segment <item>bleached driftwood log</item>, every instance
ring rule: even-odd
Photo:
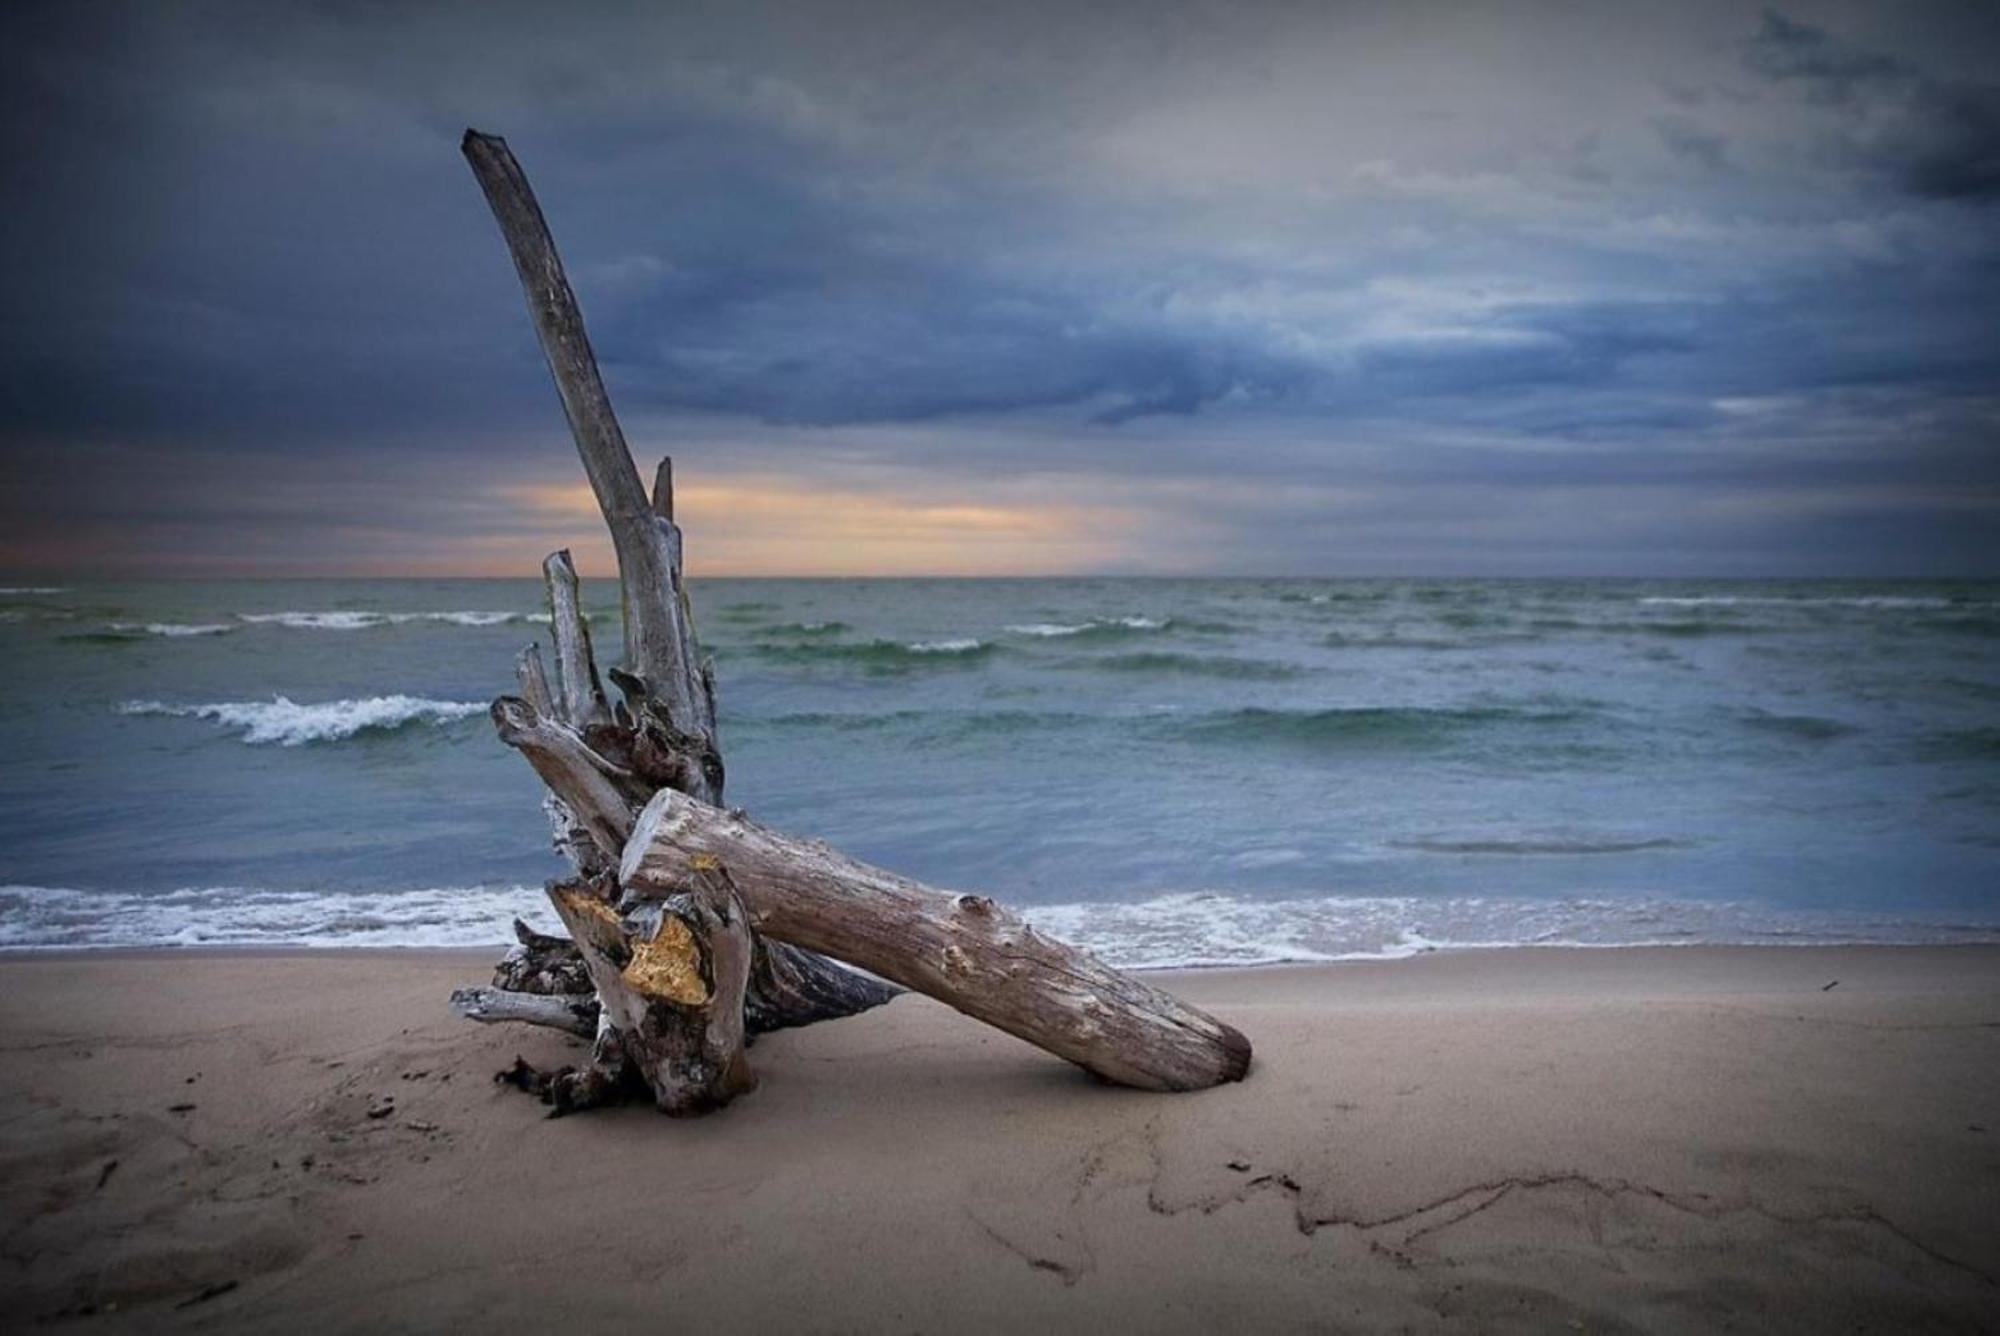
[[[513,991],[497,987],[469,987],[454,990],[450,999],[452,1010],[462,1018],[486,1023],[517,1022],[557,1029],[585,1038],[593,1038],[598,1028],[600,1009],[594,992],[543,994]]]
[[[759,932],[846,960],[946,1003],[1117,1083],[1156,1090],[1196,1090],[1242,1078],[1248,1070],[1252,1048],[1242,1033],[1132,976],[1106,967],[1089,954],[1039,933],[1018,916],[980,895],[943,892],[850,858],[823,843],[788,836],[680,793],[662,790],[641,813],[618,870],[622,907],[629,913],[661,896],[670,897],[697,869],[726,867]]]

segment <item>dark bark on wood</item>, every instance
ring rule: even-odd
[[[577,947],[570,939],[535,932],[517,918],[513,924],[518,945],[509,952],[496,967],[493,988],[515,992],[547,995],[592,994],[592,986]]]
[[[524,951],[519,947],[498,965],[493,987],[458,989],[451,996],[453,1012],[467,1019],[484,1022],[516,1022],[553,1028],[591,1039],[596,1033],[600,1008],[579,949],[571,939],[530,933],[536,943]],[[746,1045],[764,1033],[854,1014],[858,997],[876,1006],[898,995],[896,987],[850,970],[833,991],[828,991],[829,972],[819,968],[801,968],[797,960],[807,954],[785,943],[755,937],[744,1009]],[[516,932],[529,933],[518,922]]]
[[[850,1016],[892,1000],[903,991],[896,986],[849,969],[836,962],[793,945],[758,935],[755,942],[745,1013],[746,1034],[755,1035]]]
[[[1157,1090],[1191,1090],[1242,1079],[1250,1066],[1251,1046],[1237,1030],[1137,979],[1109,968],[1087,953],[1047,937],[985,897],[939,891],[844,856],[822,843],[790,837],[672,791],[661,791],[641,814],[620,864],[621,905],[633,907],[673,890],[694,868],[726,867],[759,932],[860,965],[1029,1041],[1116,1083]]]

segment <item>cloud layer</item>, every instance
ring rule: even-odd
[[[675,454],[741,521],[710,570],[1995,573],[2000,483],[1999,23],[1986,6],[1443,7],[1177,5],[680,5],[633,13],[522,6],[16,5],[4,17],[6,356],[0,435],[10,476],[0,566],[140,572],[495,571],[575,536],[579,517],[534,502],[577,476],[508,265],[455,145],[466,123],[507,134],[542,195],[636,451]],[[824,506],[745,502],[750,485]]]

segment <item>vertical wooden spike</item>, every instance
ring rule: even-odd
[[[559,716],[555,696],[550,686],[539,644],[531,643],[520,652],[516,661],[516,675],[521,695],[541,716],[554,718]]]
[[[560,550],[546,557],[543,568],[551,620],[551,633],[555,649],[557,717],[579,730],[610,723],[612,719],[592,651],[587,621],[581,608],[579,583],[569,550]]]
[[[661,460],[657,468],[652,496],[652,508],[658,518],[670,522],[674,520],[674,506],[672,458],[666,455]]]
[[[487,199],[509,249],[580,456],[616,550],[622,584],[626,667],[651,681],[669,678],[691,654],[680,619],[660,524],[643,487],[599,373],[579,308],[545,219],[525,175],[503,139],[467,129],[461,148]],[[684,733],[706,734],[698,716],[674,721]],[[670,687],[655,693],[671,700]]]

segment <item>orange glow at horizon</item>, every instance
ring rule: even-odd
[[[813,486],[775,475],[734,475],[723,481],[686,482],[675,487],[676,519],[687,533],[690,576],[920,576],[1049,575],[1103,567],[1129,554],[1139,518],[1128,510],[1018,496],[981,502]],[[502,494],[552,530],[545,544],[569,541],[584,575],[616,574],[593,494],[586,483],[505,487]],[[500,563],[497,540],[480,541],[480,567],[492,560],[502,574],[518,573],[522,557],[510,554]]]

